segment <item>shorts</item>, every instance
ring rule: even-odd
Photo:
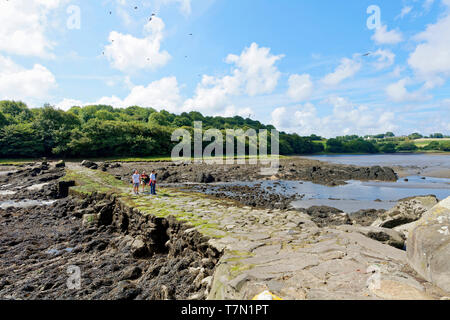
[[[136,187],[134,188],[139,187],[139,183],[133,183],[133,186]]]

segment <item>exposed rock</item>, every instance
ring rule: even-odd
[[[199,183],[218,182],[269,180],[280,180],[280,179],[292,181],[304,180],[325,185],[335,186],[344,184],[349,180],[366,180],[397,181],[397,176],[391,168],[375,166],[376,167],[360,167],[354,166],[333,164],[296,157],[289,159],[279,159],[280,163],[278,167],[278,172],[273,173],[269,176],[263,174],[269,166],[269,164],[224,164],[223,166],[211,165],[206,165],[202,163],[186,163],[179,165],[175,165],[169,162],[139,163],[122,163],[122,168],[115,168],[112,163],[107,171],[121,176],[122,180],[128,179],[130,174],[134,169],[150,171],[154,169],[162,175],[161,181],[169,183],[176,183],[195,182]],[[163,172],[168,171],[169,176]]]
[[[139,236],[133,241],[131,245],[132,253],[135,258],[142,258],[148,255],[149,253],[148,247],[141,236]]]
[[[90,169],[96,170],[98,167],[99,166],[95,163],[89,160],[83,160],[81,163],[81,165]]]
[[[57,168],[64,168],[65,166],[65,161],[63,160],[61,160],[57,162],[56,161],[55,166]]]
[[[416,225],[418,221],[416,221],[402,225],[400,225],[392,229],[398,232],[406,239],[408,238],[410,233]]]
[[[215,181],[215,179],[210,173],[204,174],[206,173],[201,173],[197,175],[195,179],[195,182],[202,183],[211,183]]]
[[[358,211],[350,214],[350,218],[352,219],[353,224],[358,224],[362,226],[371,226],[373,222],[377,220],[379,216],[386,212],[386,210],[382,209],[379,210],[375,209],[362,209]]]
[[[398,232],[391,229],[369,226],[371,227],[351,226],[338,226],[337,229],[342,230],[348,232],[357,232],[362,234],[370,238],[399,249],[404,249],[405,243],[405,238]]]
[[[376,227],[392,228],[419,220],[425,212],[437,204],[438,200],[433,194],[429,196],[421,196],[402,199],[391,209],[386,212],[379,217],[372,225]]]
[[[96,214],[84,214],[82,217],[82,226],[86,228],[93,227],[91,226],[96,226],[98,222],[98,219]]]
[[[435,284],[444,290],[450,293],[450,196],[436,205],[424,214],[412,230],[407,242],[407,248],[408,260],[411,266],[422,276],[429,281]]]
[[[58,184],[57,198],[64,198],[68,196],[69,194],[69,188],[73,186],[75,186],[75,181],[59,181]]]
[[[312,217],[312,221],[320,227],[328,226],[333,225],[346,225],[344,224],[350,225],[352,222],[348,214],[338,209],[326,206],[313,206],[305,210],[307,214]],[[303,211],[302,208],[298,210]]]
[[[142,269],[139,267],[135,266],[131,266],[125,269],[121,278],[123,280],[135,280],[139,278],[142,274]]]
[[[115,288],[111,291],[110,296],[112,299],[119,300],[132,300],[141,293],[141,289],[136,287],[134,284],[129,281],[121,281],[116,288]]]

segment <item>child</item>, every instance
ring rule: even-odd
[[[145,186],[149,184],[150,182],[150,178],[148,174],[147,175],[145,171],[144,170],[140,177],[142,186],[142,192],[145,192]]]

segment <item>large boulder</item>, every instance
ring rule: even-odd
[[[343,225],[351,225],[352,222],[348,214],[338,209],[332,207],[324,206],[313,206],[303,211],[305,211],[310,216],[312,221],[318,225],[319,227]]]
[[[57,193],[57,198],[64,198],[68,196],[69,194],[69,188],[75,186],[75,181],[60,181],[58,182]]]
[[[445,291],[450,292],[450,197],[444,200],[425,213],[412,230],[407,241],[407,255],[409,264],[422,276]]]
[[[198,183],[211,183],[215,181],[215,178],[209,173],[201,173],[197,175],[196,176],[194,180],[194,181]]]
[[[89,160],[83,160],[81,163],[81,165],[90,169],[96,170],[97,168],[98,170],[98,165],[95,163]]]
[[[407,224],[419,220],[421,216],[439,202],[433,194],[428,196],[422,196],[407,198],[401,200],[391,209],[379,216],[379,218],[371,225],[375,227],[389,228],[391,229],[401,225]]]
[[[64,168],[65,166],[65,161],[63,160],[61,160],[55,163],[55,168]]]

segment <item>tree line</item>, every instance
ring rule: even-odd
[[[231,117],[210,117],[194,111],[177,115],[163,110],[158,112],[154,109],[135,106],[122,109],[116,108],[106,105],[93,105],[82,107],[73,107],[66,111],[60,110],[48,105],[38,108],[28,108],[25,103],[13,101],[0,101],[0,157],[5,158],[23,157],[27,158],[50,157],[75,158],[91,157],[140,156],[170,156],[172,148],[179,142],[171,141],[173,131],[180,128],[186,129],[193,134],[194,121],[202,121],[203,130],[214,129],[220,129],[224,134],[226,129],[260,130],[265,128],[269,133],[274,127],[270,125],[264,125],[258,121],[243,118],[239,116]],[[313,142],[310,138],[282,132],[279,136],[280,154],[309,154],[323,151],[324,147]],[[210,143],[205,141],[205,146]],[[270,141],[268,147],[270,153]],[[248,150],[248,140],[246,144]]]
[[[237,116],[233,117],[205,116],[198,112],[194,111],[177,115],[163,110],[159,112],[155,109],[136,106],[120,109],[105,105],[93,105],[82,107],[73,107],[66,111],[57,109],[47,104],[40,108],[29,108],[23,102],[0,100],[0,158],[25,158],[56,157],[60,158],[169,156],[173,147],[179,142],[171,141],[173,131],[182,127],[193,134],[195,121],[201,121],[203,130],[220,129],[225,137],[225,129],[260,130],[265,129],[269,132],[268,149],[270,153],[270,131],[275,128],[271,125],[265,125],[257,121]],[[326,140],[314,134],[308,137],[279,132],[279,149],[281,155],[304,154],[311,154],[323,152],[336,153],[368,153],[408,151],[416,150],[411,142],[390,142],[385,140],[394,135],[388,134],[383,140],[356,136],[347,136]],[[433,143],[429,148],[446,149],[439,144]],[[204,142],[205,146],[212,142]],[[248,152],[248,140],[246,146]]]

